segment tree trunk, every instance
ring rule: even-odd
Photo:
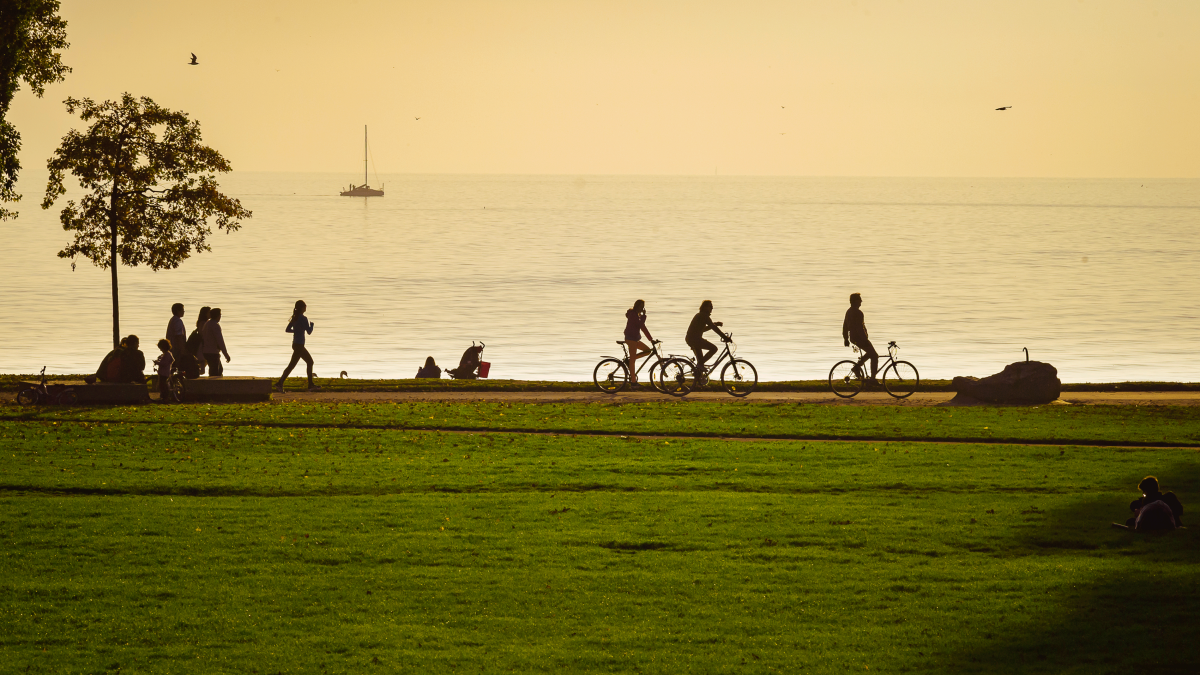
[[[119,315],[117,258],[118,254],[117,247],[118,230],[117,221],[117,206],[118,180],[114,177],[110,202],[109,226],[110,230],[110,261],[112,296],[113,314],[113,349],[119,348],[120,340]]]

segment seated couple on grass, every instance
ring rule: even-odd
[[[1135,514],[1127,520],[1124,527],[1139,532],[1156,532],[1169,531],[1182,527],[1181,517],[1183,510],[1182,504],[1173,492],[1160,493],[1158,480],[1153,476],[1147,476],[1138,485],[1143,495],[1130,503],[1130,510]]]

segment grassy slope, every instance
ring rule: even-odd
[[[630,404],[453,402],[371,403],[278,403],[274,404],[98,407],[72,409],[0,407],[0,419],[199,424],[345,425],[579,432],[744,436],[797,436],[817,438],[894,438],[1073,442],[1200,443],[1200,408],[1158,406],[1075,406],[942,408],[902,406],[859,407],[695,401],[667,401]]]
[[[457,434],[370,429],[227,426],[220,419],[270,422],[270,416],[330,422],[395,413],[387,407],[289,405],[67,410],[54,420],[0,421],[0,652],[13,672],[173,671],[358,672],[369,669],[560,671],[564,669],[721,672],[735,670],[933,672],[1114,672],[1144,665],[1178,673],[1200,660],[1196,529],[1164,537],[1139,537],[1106,527],[1122,518],[1138,477],[1155,472],[1190,505],[1200,493],[1196,451],[953,444],[754,442]],[[616,424],[642,406],[577,406],[555,424],[582,428],[598,418]],[[638,420],[703,425],[713,409],[690,405],[665,408]],[[784,424],[793,407],[729,406],[725,411],[756,412],[760,423]],[[1141,435],[1174,416],[1160,410],[1157,418],[1134,417],[1110,428]],[[417,411],[477,417],[473,406],[415,406]],[[832,411],[869,425],[875,408]],[[527,422],[549,409],[515,406]],[[126,422],[79,421],[106,413]]]

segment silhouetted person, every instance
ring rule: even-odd
[[[197,375],[205,373],[206,364],[204,356],[203,341],[203,328],[210,316],[211,308],[206,306],[200,309],[193,332],[189,335],[186,345],[188,353],[196,360],[197,366]]]
[[[170,401],[169,392],[169,381],[174,365],[175,358],[173,353],[172,344],[168,339],[160,339],[157,344],[161,353],[154,361],[158,377],[158,381],[161,403],[166,403]]]
[[[1141,497],[1131,502],[1130,509],[1135,515],[1126,521],[1126,526],[1140,532],[1173,530],[1182,526],[1181,517],[1183,510],[1182,504],[1173,492],[1160,493],[1157,477],[1148,476],[1139,483],[1138,487],[1143,493]]]
[[[428,356],[423,367],[419,368],[415,377],[419,379],[423,378],[434,379],[440,379],[442,370],[439,366],[437,366],[433,357]]]
[[[481,362],[480,355],[484,348],[482,345],[478,346],[473,345],[465,351],[461,359],[458,367],[454,369],[448,369],[446,372],[456,379],[478,379],[477,371]]]
[[[221,312],[220,308],[213,308],[210,312],[208,321],[206,321],[202,329],[204,357],[207,364],[209,377],[223,377],[223,365],[220,360],[220,355],[224,354],[226,362],[230,362],[231,358],[226,348],[220,323]]]
[[[91,382],[98,380],[102,382],[127,383],[145,383],[144,369],[146,364],[144,354],[139,350],[140,340],[135,334],[122,339],[117,348],[110,351],[103,359],[95,375],[85,379]]]
[[[277,384],[276,388],[281,394],[284,390],[284,382],[290,373],[302,358],[306,362],[307,371],[308,391],[320,391],[322,389],[313,382],[313,368],[314,362],[305,345],[305,337],[313,332],[314,326],[305,316],[306,306],[303,300],[298,300],[295,304],[292,316],[285,329],[286,333],[293,333],[292,354],[290,361]]]
[[[637,382],[637,374],[636,361],[640,358],[654,352],[640,340],[642,332],[653,342],[653,338],[645,324],[646,314],[644,300],[638,299],[626,313],[627,322],[624,332],[624,339],[629,348],[629,366],[631,386],[639,386]]]
[[[858,360],[859,367],[869,358],[871,362],[871,368],[870,381],[875,382],[878,367],[879,355],[868,338],[863,312],[859,308],[863,302],[860,293],[852,293],[850,297],[850,307],[846,312],[843,324],[842,331],[845,346],[849,347],[852,342],[863,352],[863,356]]]
[[[169,321],[166,332],[166,338],[169,342],[172,355],[173,367],[188,378],[197,378],[199,373],[195,358],[190,354],[187,348],[188,335],[182,319],[185,312],[183,303],[175,303],[172,307],[172,317]]]
[[[701,370],[707,360],[718,351],[718,347],[703,338],[704,333],[710,330],[715,331],[724,340],[728,340],[728,336],[717,328],[724,324],[720,322],[712,322],[711,315],[713,308],[712,300],[704,300],[700,306],[698,312],[692,319],[687,331],[685,339],[686,343],[693,351],[696,357],[696,378],[702,384],[707,379]]]

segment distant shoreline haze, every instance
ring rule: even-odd
[[[601,355],[618,353],[625,311],[638,297],[647,300],[648,326],[672,353],[687,353],[682,334],[701,300],[707,298],[763,381],[823,379],[834,362],[848,356],[839,331],[850,291],[862,292],[868,328],[877,347],[893,339],[925,379],[990,374],[1029,354],[1056,365],[1063,381],[1200,381],[1200,363],[1183,357],[1200,333],[1200,245],[1193,233],[1200,216],[1200,179],[805,178],[705,176],[534,176],[378,175],[388,192],[384,198],[342,198],[336,193],[362,174],[237,172],[220,178],[223,190],[255,212],[239,233],[213,236],[213,249],[168,272],[122,269],[122,332],[138,334],[148,346],[164,332],[172,302],[184,302],[189,331],[202,304],[223,307],[230,375],[279,376],[290,355],[290,336],[284,332],[294,300],[305,299],[316,329],[307,342],[321,377],[411,377],[427,356],[452,367],[472,340],[484,340],[494,377],[586,381]],[[54,211],[38,209],[26,176],[20,219],[0,223],[10,272],[0,302],[0,373],[94,371],[112,338],[107,273],[83,262],[76,271],[54,255],[67,240]]]

